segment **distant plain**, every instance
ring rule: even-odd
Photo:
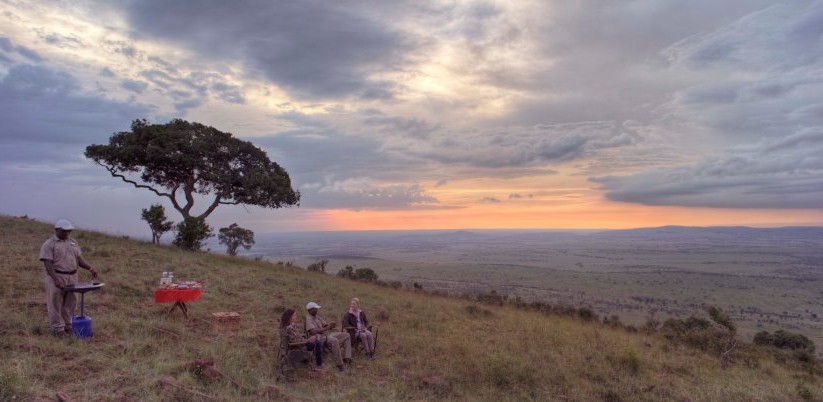
[[[588,306],[601,316],[617,316],[626,324],[641,326],[650,321],[662,322],[671,317],[706,316],[706,305],[715,304],[730,314],[740,328],[741,335],[749,341],[757,331],[784,329],[804,334],[823,349],[823,228],[805,227],[762,229],[742,227],[712,228],[665,227],[658,228],[582,233],[518,231],[337,232],[274,234],[260,236],[250,255],[305,266],[319,259],[329,259],[326,271],[333,274],[348,265],[358,268],[372,268],[383,281],[399,281],[409,287],[416,283],[428,291],[476,294],[494,292],[504,296],[580,307]]]

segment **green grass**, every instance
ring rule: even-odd
[[[395,289],[350,281],[293,267],[204,253],[194,253],[80,230],[73,235],[85,251],[86,260],[97,268],[106,287],[86,296],[86,313],[93,318],[94,337],[88,340],[58,339],[48,335],[42,285],[43,269],[37,257],[40,244],[53,233],[48,225],[21,218],[0,217],[0,261],[4,273],[0,290],[8,312],[0,325],[0,400],[52,400],[59,390],[74,400],[220,400],[344,400],[361,401],[418,400],[516,401],[531,400],[568,401],[798,401],[823,399],[823,388],[818,372],[775,360],[769,352],[748,346],[732,359],[731,368],[722,371],[717,355],[668,340],[658,334],[635,333],[570,317],[549,316],[511,306],[489,306],[465,299]],[[357,358],[353,370],[343,373],[330,371],[321,379],[299,370],[293,382],[277,382],[277,322],[284,308],[301,309],[310,299],[321,304],[324,317],[338,322],[352,296],[359,296],[369,316],[379,327],[378,358],[372,362]],[[153,304],[153,289],[163,271],[173,271],[177,279],[201,279],[205,285],[202,299],[190,304],[191,319],[166,314],[169,304]],[[211,321],[211,312],[236,311],[242,316],[239,328],[222,328]],[[192,362],[211,360],[224,377],[215,379],[189,368]]]

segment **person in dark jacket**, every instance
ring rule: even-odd
[[[367,358],[374,359],[375,344],[373,335],[371,331],[372,329],[366,316],[360,305],[360,300],[356,297],[351,300],[349,311],[344,315],[343,322],[343,329],[349,332],[352,340],[360,340],[364,346],[365,351]]]

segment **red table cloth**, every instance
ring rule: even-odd
[[[202,287],[197,289],[156,289],[154,295],[155,303],[166,303],[179,302],[183,303],[197,300],[201,297],[202,291]]]

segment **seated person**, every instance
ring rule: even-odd
[[[316,336],[311,336],[307,339],[301,333],[297,325],[297,317],[294,309],[287,309],[282,315],[280,324],[281,332],[281,336],[287,337],[289,349],[301,349],[315,352],[316,365],[314,371],[325,371],[323,364],[323,341],[318,340]]]
[[[373,359],[374,355],[375,347],[374,337],[371,331],[372,328],[364,312],[360,307],[360,300],[356,297],[351,300],[349,311],[343,316],[343,329],[349,332],[351,339],[359,339],[363,344],[367,358]]]
[[[328,323],[318,315],[318,310],[322,307],[314,302],[309,302],[306,307],[308,314],[306,317],[306,331],[309,336],[317,336],[317,339],[323,341],[329,346],[336,361],[337,366],[341,371],[345,371],[345,363],[351,363],[351,342],[349,333],[345,332],[331,332],[336,325],[335,321]]]

